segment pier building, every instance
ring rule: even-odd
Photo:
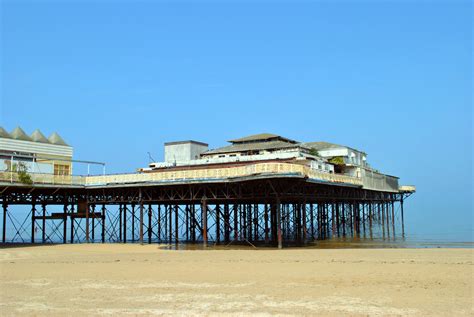
[[[294,244],[302,245],[321,239],[349,236],[393,238],[404,235],[404,200],[415,192],[415,186],[400,186],[398,177],[384,174],[367,164],[367,154],[360,150],[324,142],[301,142],[270,133],[264,133],[231,140],[230,145],[210,150],[207,143],[195,141],[165,142],[165,161],[151,163],[133,173],[74,176],[63,178],[48,177],[48,173],[37,173],[33,170],[26,171],[32,182],[25,183],[14,169],[0,171],[0,198],[3,210],[2,242],[52,242],[56,236],[64,243],[84,242],[201,243],[206,246],[210,243],[220,244],[243,243],[252,245],[263,244],[279,246]],[[25,219],[18,220],[8,206],[27,205],[31,209]],[[5,236],[8,224],[16,229],[13,236]],[[36,237],[38,229],[42,236]],[[24,237],[29,230],[29,238]]]

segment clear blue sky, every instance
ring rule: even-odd
[[[228,139],[260,132],[271,132],[302,141],[324,140],[348,145],[367,151],[370,164],[384,172],[400,176],[402,184],[416,184],[419,192],[407,202],[407,229],[410,233],[430,237],[473,241],[472,83],[472,5],[469,1],[236,1],[220,4],[216,1],[86,1],[80,2],[2,1],[1,5],[1,88],[0,125],[9,130],[20,124],[29,134],[38,127],[47,134],[57,130],[75,149],[75,158],[108,162],[108,172],[129,172],[147,164],[149,151],[158,160],[163,158],[163,142],[185,139],[204,141],[214,147],[223,146]]]

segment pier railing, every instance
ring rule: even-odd
[[[316,180],[332,183],[338,183],[362,186],[362,179],[345,175],[326,173],[311,169],[310,167],[298,164],[269,162],[271,163],[259,163],[239,166],[212,168],[197,168],[182,170],[170,170],[166,169],[145,173],[119,174],[115,174],[95,176],[78,176],[58,175],[35,173],[28,173],[31,178],[32,184],[74,185],[79,186],[96,186],[112,184],[150,183],[165,182],[211,180],[215,180],[230,179],[240,177],[262,175],[274,175],[295,174],[307,177]],[[0,172],[0,182],[17,183],[22,183],[18,177],[17,172]]]
[[[362,180],[358,178],[342,175],[332,174],[320,172],[313,170],[309,167],[298,164],[284,163],[259,163],[242,166],[212,168],[208,168],[181,170],[162,170],[154,172],[130,174],[120,174],[112,175],[90,176],[86,177],[86,185],[96,185],[147,182],[184,181],[215,179],[227,179],[231,178],[258,175],[298,174],[319,180],[337,183],[346,183],[354,185],[362,185]]]
[[[28,175],[32,185],[37,184],[67,185],[85,185],[85,176],[67,175],[57,175],[45,173],[28,173]],[[10,183],[30,185],[30,182],[20,179],[17,172],[0,172],[0,182],[5,182]]]

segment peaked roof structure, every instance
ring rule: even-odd
[[[68,146],[68,145],[61,137],[58,133],[55,132],[51,134],[48,139],[50,143],[58,145],[61,145]]]
[[[29,137],[21,127],[16,127],[10,134],[2,127],[0,127],[0,138],[7,139],[11,139],[25,141],[36,142],[41,143],[58,145],[65,146],[69,146],[62,138],[59,134],[55,132],[50,135],[47,139],[44,134],[37,128]]]
[[[49,143],[48,139],[43,135],[39,129],[36,129],[30,136],[31,138],[34,142]]]
[[[322,150],[336,149],[341,148],[346,148],[350,149],[366,154],[364,151],[358,150],[348,146],[336,144],[328,142],[306,142],[301,144],[309,148],[315,149],[319,151]]]
[[[0,129],[0,137],[3,138],[11,138],[10,134],[4,129],[1,126]]]
[[[307,146],[308,147],[313,148],[317,150],[331,149],[338,148],[345,148],[346,146],[336,144],[327,142],[307,142],[303,144]]]
[[[296,141],[289,139],[283,137],[275,134],[267,133],[259,133],[261,134],[257,134],[248,136],[241,138],[231,140],[227,141],[234,144],[245,143],[263,142],[274,141],[281,141],[291,143],[297,143]]]
[[[11,138],[19,140],[29,141],[33,141],[32,140],[20,127],[16,127],[10,134]]]
[[[208,152],[203,153],[203,156],[210,155],[227,153],[236,152],[243,152],[265,150],[271,151],[279,149],[304,148],[305,146],[298,142],[275,134],[267,133],[266,132],[228,141],[233,144],[227,146],[207,151]]]

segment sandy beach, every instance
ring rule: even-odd
[[[0,311],[2,316],[14,316],[159,315],[229,315],[233,316],[256,315],[399,316],[473,316],[474,249],[342,249],[332,250],[310,249],[258,250],[164,250],[156,245],[71,245],[32,246],[0,249]]]

